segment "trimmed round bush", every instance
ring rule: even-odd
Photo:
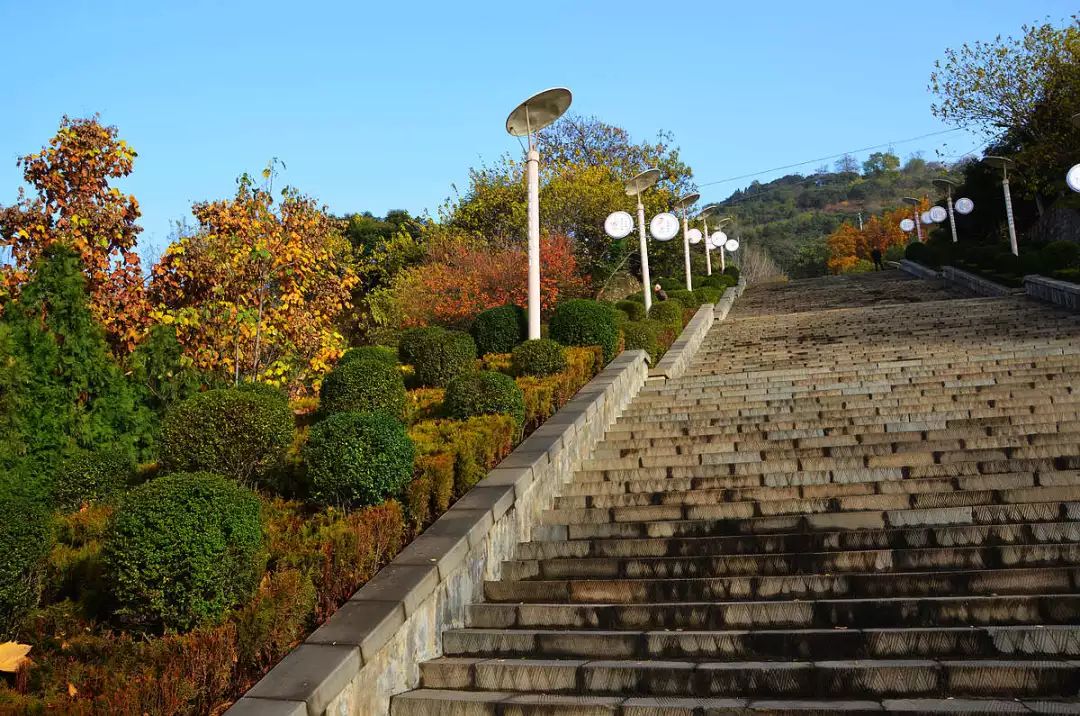
[[[929,265],[929,248],[923,243],[918,241],[914,241],[906,247],[904,257],[908,260],[925,265]]]
[[[665,301],[655,302],[651,308],[649,314],[649,318],[665,324],[671,325],[677,330],[681,329],[683,322],[683,316],[684,306],[679,301],[672,299]]]
[[[627,314],[630,320],[635,321],[639,321],[644,320],[646,316],[643,301],[623,300],[615,303],[615,308],[621,310]]]
[[[419,385],[431,387],[443,387],[454,376],[474,369],[477,356],[476,345],[471,336],[463,332],[438,328],[433,331],[427,330],[414,342],[410,344],[409,351],[412,357],[415,377]]]
[[[274,394],[263,388],[232,388],[207,391],[184,400],[168,412],[162,423],[160,438],[160,459],[165,472],[192,472],[207,471],[222,474],[246,484],[261,480],[281,464],[283,457],[293,438],[294,418],[287,402],[279,391]]]
[[[52,518],[45,489],[39,489],[33,480],[17,471],[0,471],[0,643],[12,637],[22,617],[36,605],[40,596],[45,565],[53,540]]]
[[[114,450],[97,450],[93,451],[79,451],[65,457],[58,465],[53,482],[53,500],[60,510],[73,510],[87,504],[108,500],[124,488],[136,465],[130,456]]]
[[[655,362],[659,353],[658,333],[653,322],[647,321],[632,321],[622,325],[625,349],[630,350],[638,349],[647,351],[651,361]]]
[[[366,412],[380,410],[400,419],[404,417],[407,399],[403,376],[397,365],[371,358],[357,358],[350,361],[339,362],[324,378],[320,390],[320,412],[323,416],[341,412]]]
[[[309,497],[321,505],[350,506],[374,505],[400,493],[412,478],[415,449],[402,424],[392,416],[382,412],[344,412],[335,414],[313,426],[303,452]]]
[[[726,276],[732,277],[737,284],[740,277],[740,271],[737,266],[731,264],[727,264],[722,272]]]
[[[256,589],[266,563],[259,499],[255,494],[221,475],[205,472],[169,474],[134,488],[121,502],[107,530],[103,552],[107,582],[118,608],[117,613],[126,623],[184,631],[202,624],[219,622],[228,609],[248,599]]]
[[[618,344],[619,334],[613,311],[596,301],[584,299],[571,299],[558,304],[550,321],[549,328],[549,336],[563,345],[574,346],[586,346],[597,345],[602,348],[605,362],[609,361],[614,357]]]
[[[475,342],[478,355],[482,356],[492,353],[510,353],[514,347],[526,339],[528,327],[526,310],[516,305],[506,305],[486,310],[477,315],[470,328],[470,334]]]
[[[642,291],[638,291],[638,292],[628,295],[625,300],[635,302],[644,305],[644,295]]]
[[[1045,272],[1051,272],[1074,267],[1080,260],[1080,244],[1071,241],[1059,240],[1048,243],[1041,252]]]
[[[523,393],[512,377],[501,373],[490,371],[474,371],[456,376],[447,386],[444,401],[444,408],[451,417],[461,419],[482,415],[501,414],[511,415],[520,427],[524,422],[525,410]]]
[[[683,289],[668,292],[669,300],[676,300],[686,308],[695,310],[703,303],[694,292]]]
[[[670,294],[670,292],[685,289],[685,283],[683,279],[671,278],[660,278],[654,282],[659,283],[662,289]]]
[[[446,330],[436,325],[406,329],[400,334],[398,344],[398,356],[401,362],[408,365],[416,365],[418,347],[433,337],[442,333]]]
[[[511,358],[514,372],[519,375],[544,376],[560,372],[566,369],[567,363],[564,349],[556,340],[542,339],[525,341],[513,349]]]
[[[393,349],[382,346],[361,346],[348,349],[339,360],[337,366],[360,360],[371,360],[393,366],[398,366],[398,360],[397,354]]]
[[[723,290],[712,287],[703,287],[701,288],[695,288],[693,292],[700,305],[708,303],[715,304],[723,297]]]

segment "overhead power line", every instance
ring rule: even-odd
[[[839,158],[852,154],[856,154],[876,149],[887,148],[893,146],[960,131],[960,127],[951,129],[942,130],[905,139],[901,139],[843,152],[827,156],[765,170],[704,183],[696,184],[700,188],[750,178],[807,165]]]

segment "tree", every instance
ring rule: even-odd
[[[896,171],[900,166],[900,158],[891,152],[876,152],[871,154],[863,164],[863,174],[874,176]]]
[[[17,298],[6,306],[0,330],[0,422],[4,435],[0,452],[0,469],[10,468],[25,460],[39,468],[52,466],[63,453],[80,448],[120,452],[131,457],[148,457],[152,424],[149,412],[137,403],[135,394],[112,359],[102,329],[91,312],[85,271],[75,250],[58,242],[45,248],[30,270]]]
[[[97,116],[77,120],[64,116],[58,132],[41,151],[18,159],[25,180],[37,193],[29,198],[21,188],[15,205],[0,208],[0,245],[10,248],[12,263],[0,267],[0,302],[5,294],[14,297],[29,278],[31,268],[53,243],[69,246],[77,253],[85,274],[92,313],[103,326],[112,345],[122,353],[131,349],[141,334],[147,319],[140,260],[134,249],[140,228],[136,223],[140,215],[137,199],[110,186],[110,181],[130,175],[136,152],[120,139],[116,127],[102,125]]]
[[[352,289],[357,283],[350,247],[336,223],[309,198],[287,187],[276,205],[267,187],[257,187],[246,174],[240,178],[235,199],[200,203],[193,207],[199,230],[170,245],[153,271],[152,292],[156,304],[155,318],[176,326],[178,338],[197,370],[226,372],[234,383],[245,377],[302,391],[326,372],[346,346],[338,324],[350,302]],[[271,166],[264,173],[264,178],[272,179]]]
[[[834,163],[834,170],[838,173],[855,173],[859,171],[859,164],[856,158],[849,154],[845,154]]]

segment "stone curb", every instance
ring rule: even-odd
[[[1080,285],[1038,275],[1024,276],[1024,288],[1026,295],[1034,299],[1054,304],[1073,311],[1080,311]]]
[[[517,543],[528,541],[543,512],[629,402],[645,384],[648,374],[648,356],[643,350],[624,351],[493,470],[362,587],[301,645],[292,651],[227,712],[228,716],[312,716],[358,714],[369,716],[388,713],[391,696],[419,685],[419,663],[440,656],[443,630],[464,626],[466,605],[482,600],[484,581],[498,579],[503,560],[511,558]],[[711,323],[712,306],[698,311],[691,323],[700,334],[693,347],[695,351]],[[679,338],[685,351],[690,325]]]
[[[705,304],[701,306],[655,367],[650,370],[649,375],[650,380],[669,380],[677,378],[684,373],[714,323],[725,319],[737,297],[741,296],[746,287],[745,280],[741,278],[738,284],[725,290],[724,294],[716,304]]]
[[[928,280],[938,280],[942,279],[941,273],[922,265],[904,258],[896,264],[901,270],[916,277]]]
[[[994,297],[1006,296],[1023,292],[1023,289],[1014,289],[976,275],[951,266],[943,266],[942,271],[942,276],[946,283],[961,286],[981,296]]]

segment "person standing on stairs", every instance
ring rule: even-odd
[[[879,271],[884,269],[882,259],[882,253],[879,248],[875,247],[871,252],[871,257],[874,263],[875,269]]]

